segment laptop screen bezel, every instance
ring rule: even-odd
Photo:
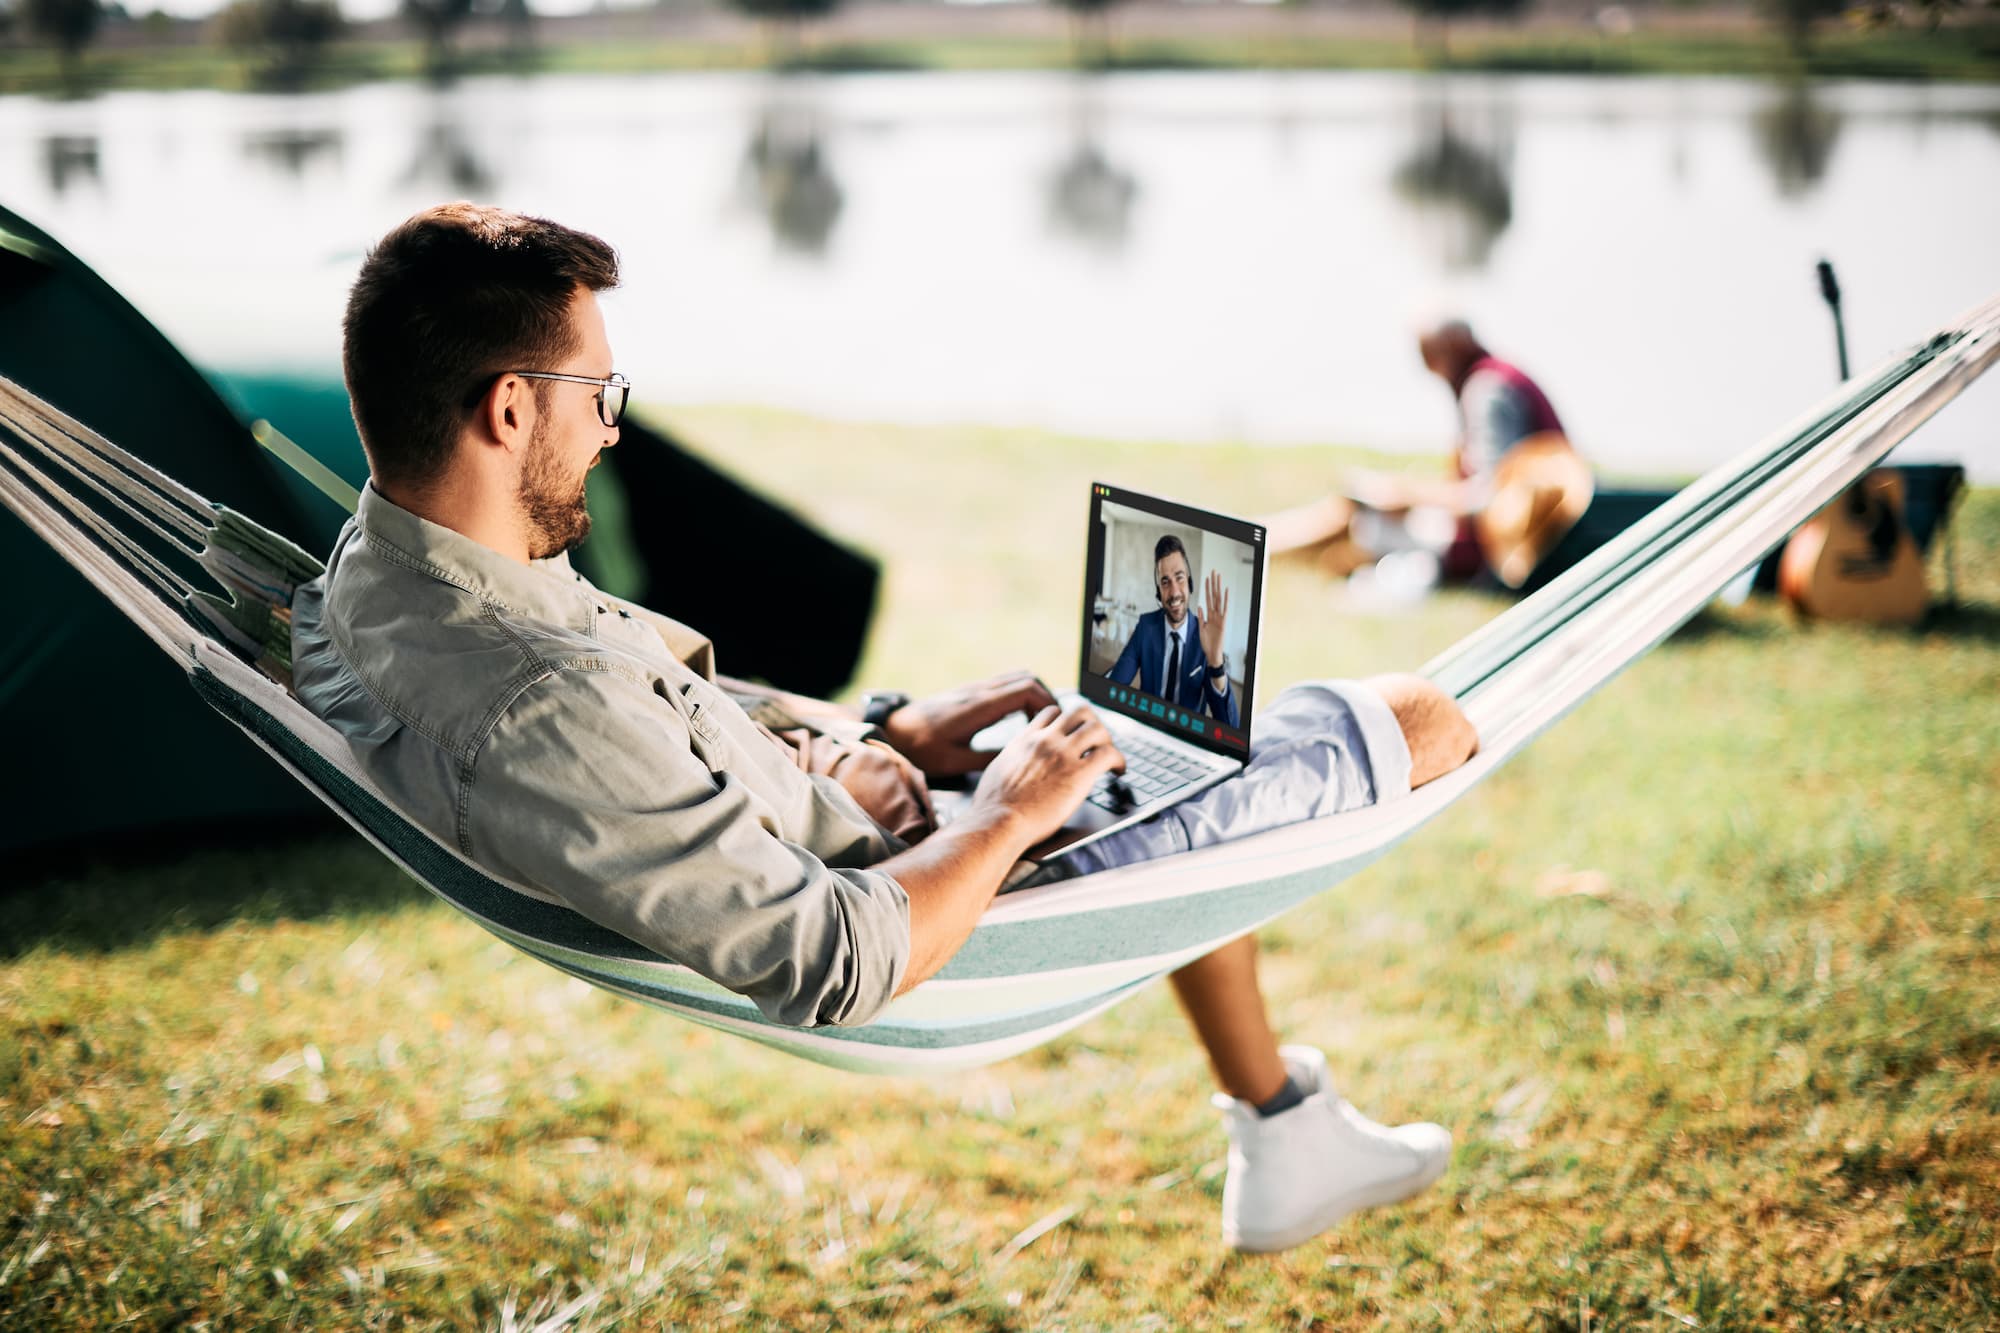
[[[1085,577],[1081,617],[1082,629],[1077,677],[1079,693],[1097,708],[1139,721],[1191,745],[1236,761],[1248,761],[1252,708],[1254,704],[1265,575],[1268,561],[1264,528],[1259,524],[1097,481],[1092,484],[1086,544]],[[1204,714],[1200,729],[1184,724],[1174,724],[1141,701],[1126,703],[1112,691],[1133,692],[1130,687],[1115,687],[1108,677],[1090,670],[1093,613],[1107,555],[1102,510],[1107,503],[1124,506],[1250,546],[1254,552],[1242,694],[1237,704],[1241,725],[1234,728]],[[1190,594],[1198,612],[1203,595],[1198,587]],[[1229,615],[1239,614],[1233,605]]]

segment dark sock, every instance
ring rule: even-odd
[[[1264,1102],[1256,1105],[1256,1109],[1261,1116],[1268,1117],[1290,1109],[1304,1100],[1306,1094],[1288,1071],[1284,1084],[1273,1096]]]

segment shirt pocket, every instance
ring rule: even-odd
[[[679,708],[687,722],[692,750],[714,773],[721,774],[731,767],[732,755],[728,740],[723,733],[718,701],[707,698],[697,682],[689,681],[668,687],[677,692]]]

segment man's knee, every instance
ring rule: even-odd
[[[1373,677],[1365,683],[1375,689],[1389,706],[1403,731],[1412,758],[1411,787],[1417,787],[1462,765],[1478,748],[1478,734],[1453,697],[1425,678],[1410,673]]]

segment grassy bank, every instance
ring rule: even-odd
[[[1265,979],[1285,1035],[1328,1048],[1345,1092],[1382,1117],[1436,1117],[1458,1135],[1453,1169],[1429,1195],[1275,1259],[1227,1257],[1215,1243],[1222,1147],[1202,1062],[1161,987],[1036,1054],[936,1084],[839,1076],[618,1003],[512,954],[343,835],[15,877],[0,902],[0,1329],[529,1327],[838,1328],[1977,1328],[2000,1309],[2000,1019],[2000,492],[1980,491],[1959,518],[1959,608],[1917,634],[1801,624],[1771,604],[1711,613],[1644,660],[1392,857],[1285,919],[1271,934]],[[672,424],[885,559],[889,578],[863,681],[933,687],[1009,664],[1071,672],[1083,484],[1095,476],[1253,512],[1310,492],[1349,454],[1120,444],[1031,433],[870,429],[741,410],[678,413]],[[1279,567],[1270,582],[1267,680],[1413,666],[1499,609],[1456,593],[1398,619],[1349,615],[1314,577]]]
[[[1208,27],[1178,31],[1172,23],[1134,23],[1115,37],[1101,64],[1109,69],[1398,69],[1600,74],[1699,74],[1961,80],[2000,79],[2000,25],[1952,27],[1940,30],[1827,28],[1802,58],[1766,30],[1741,24],[1605,36],[1587,28],[1480,26],[1452,34],[1447,44],[1413,42],[1408,30],[1369,25],[1348,29],[1303,25],[1290,30],[1261,21],[1234,33]],[[457,63],[458,74],[557,72],[582,73],[789,68],[829,71],[1065,69],[1077,61],[1076,46],[1057,24],[996,33],[900,32],[892,25],[834,23],[809,32],[803,47],[781,49],[746,23],[685,34],[663,33],[639,17],[609,36],[600,24],[572,35],[547,24],[539,46],[511,54],[477,30]],[[280,79],[259,62],[214,45],[124,45],[88,51],[78,67],[66,70],[50,50],[28,47],[0,49],[0,93],[81,94],[119,88],[330,88],[379,79],[413,79],[425,75],[421,43],[380,37],[336,43],[311,68]]]

